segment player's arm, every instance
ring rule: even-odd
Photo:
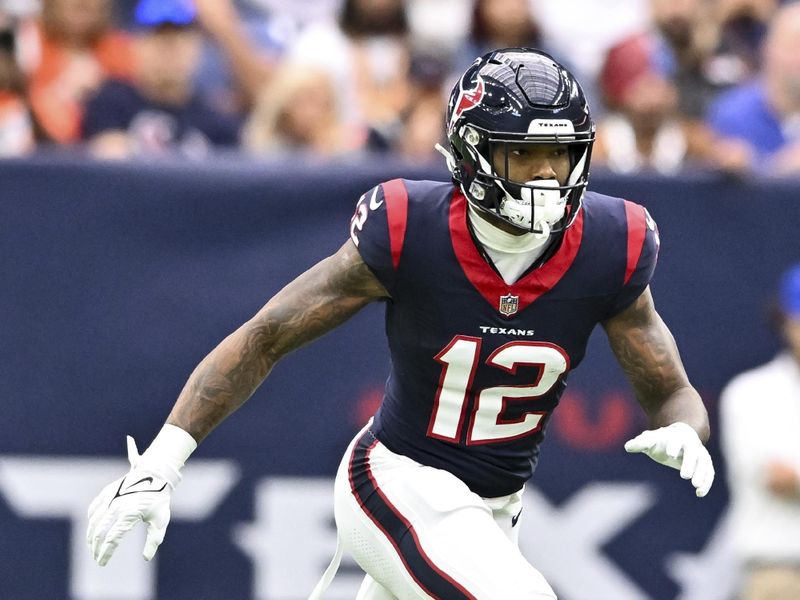
[[[699,395],[689,382],[672,335],[655,309],[649,286],[629,307],[603,323],[613,352],[635,391],[637,399],[647,414],[652,428],[664,427],[678,421],[685,422],[693,428],[704,442],[709,438],[709,426],[707,413]]]
[[[658,462],[680,470],[683,478],[692,480],[699,496],[706,495],[713,481],[714,473],[710,457],[703,444],[708,440],[710,430],[707,412],[701,398],[689,381],[679,355],[673,336],[655,309],[649,286],[631,305],[603,323],[613,352],[635,391],[637,399],[648,416],[651,428],[627,443],[625,448],[630,452],[643,452]]]
[[[389,295],[363,261],[353,243],[349,240],[338,252],[322,261],[301,275],[275,295],[257,314],[222,341],[197,367],[188,380],[166,422],[187,431],[198,443],[220,422],[249,398],[279,360],[293,350],[317,338],[341,324],[370,302]]]
[[[338,326],[371,301],[389,295],[363,261],[353,243],[349,240],[337,253],[314,266],[280,291],[252,318],[223,340],[194,370],[177,400],[164,426],[148,449],[140,456],[132,438],[128,437],[128,453],[131,469],[126,475],[105,487],[89,507],[87,537],[94,558],[101,566],[107,563],[125,533],[141,520],[148,524],[148,532],[143,555],[149,561],[163,540],[170,516],[169,505],[171,492],[180,480],[182,467],[199,442],[216,426],[249,398],[281,357]]]

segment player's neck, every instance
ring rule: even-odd
[[[543,252],[554,236],[538,237],[532,233],[524,233],[520,235],[512,234],[502,230],[492,224],[475,208],[468,206],[468,217],[476,238],[485,248],[500,252],[512,254],[527,253],[539,249]]]

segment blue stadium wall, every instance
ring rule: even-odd
[[[0,162],[0,599],[72,598],[79,600],[305,598],[335,545],[331,506],[331,479],[346,444],[378,403],[388,365],[381,305],[370,306],[338,330],[284,359],[250,401],[201,444],[176,495],[173,522],[155,562],[141,561],[141,533],[133,535],[104,570],[91,563],[83,538],[86,505],[103,484],[123,472],[126,433],[145,446],[159,428],[192,368],[210,349],[298,273],[335,251],[347,239],[350,215],[359,196],[374,183],[395,177],[445,179],[445,173],[385,161],[330,164],[220,162],[196,164],[103,164],[55,157]],[[551,424],[538,471],[527,491],[521,547],[566,600],[726,600],[734,583],[735,566],[729,556],[724,470],[716,436],[710,444],[720,475],[709,497],[698,501],[676,472],[623,452],[622,443],[646,425],[602,335],[598,332]],[[619,178],[596,172],[592,188],[645,204],[660,226],[662,248],[653,286],[657,307],[675,335],[690,377],[703,395],[715,425],[719,392],[731,375],[769,359],[778,347],[764,320],[765,307],[781,269],[800,259],[800,181],[729,180],[704,172],[673,179],[653,177]],[[360,574],[347,560],[328,598],[353,598]]]

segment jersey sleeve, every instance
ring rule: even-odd
[[[398,268],[401,262],[407,222],[408,204],[408,195],[406,187],[402,180],[397,179],[380,184],[361,196],[350,224],[350,235],[362,258],[388,292],[392,294],[396,285]]]
[[[607,318],[611,317],[625,309],[637,299],[649,284],[653,276],[657,261],[660,243],[658,228],[648,211],[642,206],[625,200],[625,209],[627,224],[627,248],[625,269],[621,287],[617,294],[612,297],[607,313]]]

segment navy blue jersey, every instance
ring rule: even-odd
[[[517,491],[532,474],[547,422],[564,390],[568,373],[582,361],[589,336],[596,324],[626,308],[643,292],[652,277],[658,252],[658,232],[645,208],[622,199],[586,192],[580,212],[552,256],[509,286],[483,257],[467,226],[467,199],[451,183],[393,180],[377,186],[361,197],[351,224],[351,236],[361,256],[391,296],[386,309],[386,330],[391,356],[391,369],[382,403],[374,419],[373,432],[389,449],[421,463],[452,472],[482,497],[496,497]]]

